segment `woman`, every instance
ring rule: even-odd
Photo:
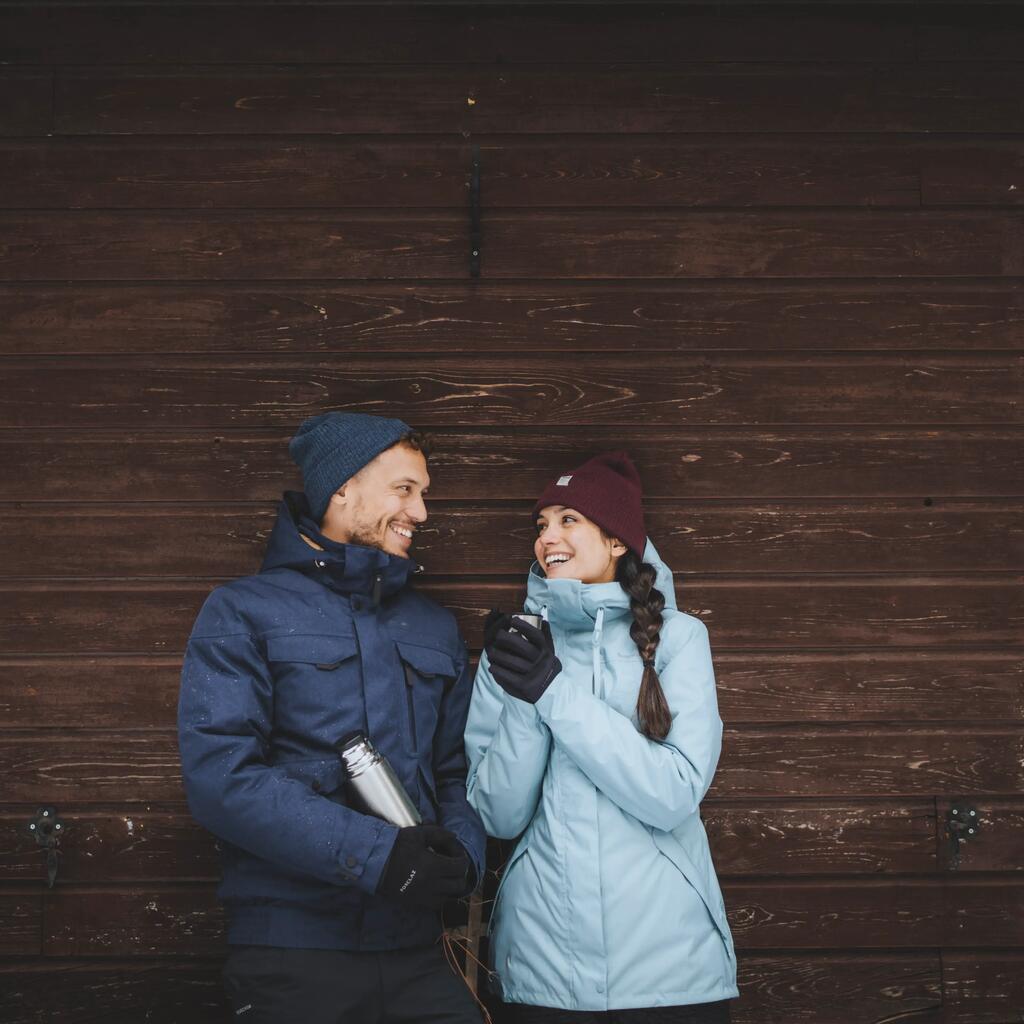
[[[645,536],[639,476],[625,452],[597,457],[548,485],[535,507],[537,532],[525,611],[544,617],[541,628],[491,612],[466,729],[470,800],[492,836],[520,839],[503,873],[491,918],[493,967],[511,1020],[521,1024],[575,1020],[656,1021],[675,1024],[729,1021],[728,999],[737,995],[734,948],[698,808],[719,760],[722,730],[706,628],[699,620],[676,610],[671,574]]]

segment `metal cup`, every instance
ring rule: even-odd
[[[512,621],[519,620],[523,621],[537,629],[541,629],[541,624],[543,620],[541,616],[537,615],[522,613],[516,613],[511,616]],[[516,632],[520,632],[513,627],[509,631]]]

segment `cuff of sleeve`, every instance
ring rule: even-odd
[[[365,815],[360,817],[360,824],[364,827],[346,829],[342,842],[335,844],[341,883],[356,885],[370,893],[376,892],[399,831],[396,825]]]
[[[559,711],[559,707],[564,701],[571,689],[568,683],[565,671],[558,674],[535,704],[532,706],[539,717],[546,725],[551,726],[552,719],[556,717]]]

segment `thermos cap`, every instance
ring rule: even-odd
[[[345,734],[336,742],[335,746],[338,751],[343,751],[366,741],[366,735],[360,730],[355,730]]]

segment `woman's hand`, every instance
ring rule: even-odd
[[[485,647],[493,678],[511,696],[532,704],[536,703],[556,676],[561,672],[562,666],[555,652],[549,624],[544,620],[539,629],[520,619],[513,624],[509,616],[503,617],[507,622],[489,617],[485,632]]]

